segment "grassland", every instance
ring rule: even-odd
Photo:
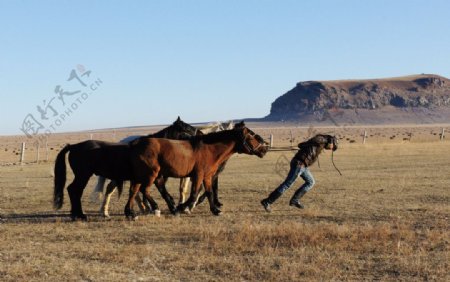
[[[52,211],[52,161],[35,164],[2,166],[0,172],[0,280],[5,281],[120,281],[133,281],[264,280],[306,280],[427,280],[450,281],[450,230],[449,225],[450,207],[450,143],[423,139],[409,142],[399,137],[390,140],[390,129],[384,133],[386,140],[365,144],[349,143],[360,136],[354,134],[348,139],[334,155],[335,162],[344,175],[340,177],[331,164],[329,151],[320,157],[320,168],[315,164],[311,169],[317,181],[316,185],[304,198],[305,210],[297,210],[287,205],[295,187],[274,204],[272,213],[266,213],[258,202],[283,180],[286,168],[284,162],[292,157],[293,152],[269,152],[264,159],[239,154],[232,158],[220,179],[220,192],[224,214],[219,217],[212,216],[204,203],[190,215],[172,217],[157,192],[153,192],[162,209],[162,217],[142,216],[135,222],[126,221],[123,215],[125,198],[112,197],[111,210],[112,218],[106,221],[98,214],[99,204],[89,202],[89,196],[95,183],[90,181],[82,202],[89,217],[89,222],[70,222],[68,216],[70,206],[67,199],[62,211]],[[170,180],[169,191],[177,196],[177,180]],[[286,132],[276,140],[288,141]]]

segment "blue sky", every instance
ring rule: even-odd
[[[49,120],[44,121],[37,110],[38,106],[56,97],[54,90],[58,84],[65,90],[84,90],[75,80],[67,81],[71,70],[80,65],[91,71],[87,84],[100,77],[102,84],[52,131],[59,132],[104,128],[171,123],[179,115],[187,122],[193,122],[235,119],[249,117],[263,117],[269,113],[271,102],[294,86],[298,81],[362,78],[379,78],[421,73],[433,73],[450,77],[450,1],[242,1],[56,1],[0,1],[0,92],[2,104],[0,134],[20,134],[25,117],[30,114],[46,128],[55,121],[52,112],[47,112]],[[59,116],[66,109],[57,98],[51,103]],[[76,98],[66,95],[68,106]]]

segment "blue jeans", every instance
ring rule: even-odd
[[[307,192],[307,191],[311,190],[315,183],[313,176],[307,167],[298,162],[297,160],[293,159],[290,164],[290,170],[286,178],[275,191],[281,194],[288,190],[296,180],[299,176],[306,182],[296,191],[303,191]]]

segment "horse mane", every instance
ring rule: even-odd
[[[193,147],[197,147],[197,145],[201,142],[207,144],[211,144],[220,142],[226,140],[237,140],[243,132],[241,130],[237,130],[231,129],[233,130],[226,130],[218,132],[215,132],[203,135],[198,135],[191,138],[190,140]]]
[[[171,125],[155,133],[152,133],[145,136],[146,137],[152,137],[161,138],[165,136],[167,131],[169,131],[173,125]]]

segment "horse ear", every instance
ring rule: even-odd
[[[244,128],[245,126],[245,125],[244,121],[242,121],[240,122],[236,124],[235,124],[234,128],[239,129],[240,128]]]
[[[181,121],[180,116],[176,117],[178,118],[173,122],[173,125],[175,125]]]

